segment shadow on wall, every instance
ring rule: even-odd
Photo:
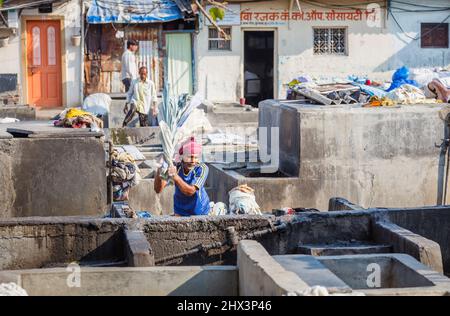
[[[234,296],[238,295],[238,273],[234,266],[223,266],[219,267],[217,266],[209,267],[201,267],[201,271],[182,283],[167,295],[172,296]]]
[[[420,38],[416,40],[412,40],[401,32],[397,31],[395,34],[396,39],[394,43],[398,43],[403,42],[405,46],[387,60],[376,67],[372,72],[381,72],[392,71],[404,66],[412,68],[429,67],[445,67],[450,65],[450,51],[448,48],[444,49],[438,48],[421,48],[421,43]],[[388,28],[391,30],[398,30],[398,27],[391,18],[388,22]],[[421,37],[420,34],[415,36]],[[420,28],[420,23],[417,27]]]

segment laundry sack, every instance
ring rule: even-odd
[[[87,97],[84,101],[82,106],[83,110],[87,111],[96,115],[106,115],[110,112],[110,108],[112,101],[111,97],[109,95],[102,93],[95,93],[97,94],[92,94]]]
[[[258,215],[262,215],[260,208],[255,199],[255,196],[253,190],[244,190],[247,192],[242,192],[241,185],[229,191],[229,208],[230,214],[237,214]]]

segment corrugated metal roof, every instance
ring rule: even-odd
[[[193,14],[193,10],[191,5],[191,1],[189,0],[173,0],[177,5],[182,13],[185,15],[191,15]]]
[[[175,2],[171,0],[115,0],[93,0],[87,14],[87,22],[93,24],[116,23],[149,23],[166,22],[184,18],[183,15]]]

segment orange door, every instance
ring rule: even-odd
[[[40,107],[62,107],[62,81],[61,68],[60,21],[27,21],[27,74],[28,104]]]

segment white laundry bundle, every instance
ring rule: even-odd
[[[28,296],[27,292],[25,290],[15,283],[1,283],[0,286],[0,296]]]
[[[244,184],[234,188],[229,192],[229,210],[230,214],[239,214],[256,215],[260,215],[262,214],[259,206],[256,201],[253,189]]]
[[[215,202],[210,202],[210,211],[207,215],[214,216],[228,215],[228,210],[226,205],[222,202],[214,203]]]
[[[399,104],[412,104],[423,103],[426,99],[424,92],[420,89],[412,85],[404,84],[398,88],[391,91],[385,96],[390,99]]]
[[[107,94],[101,93],[95,93],[97,94],[92,94],[87,97],[86,98],[83,103],[82,108],[84,110],[88,112],[92,113],[96,115],[104,115],[109,114],[112,101],[111,97]]]
[[[14,118],[7,117],[5,118],[0,118],[0,124],[4,124],[13,123],[19,122],[21,120]]]
[[[314,286],[312,287],[306,288],[305,290],[292,292],[288,292],[286,296],[328,296],[330,295],[327,289],[327,288],[320,286]]]

